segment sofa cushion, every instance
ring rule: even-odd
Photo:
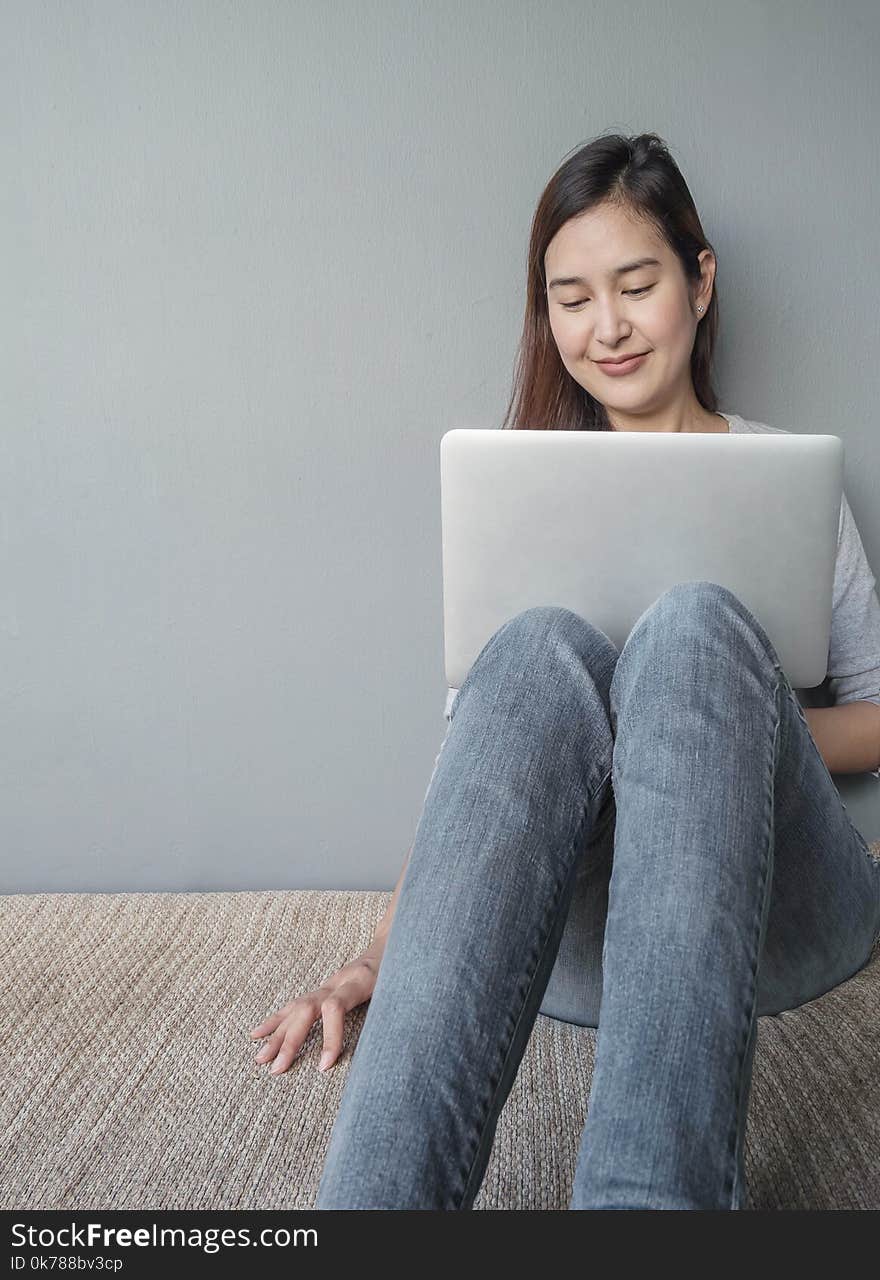
[[[0,1083],[0,1209],[311,1209],[352,1053],[369,1005],[348,1014],[343,1055],[326,1075],[317,1071],[322,1025],[313,1026],[300,1057],[279,1077],[254,1062],[259,1044],[248,1031],[293,996],[309,989],[367,945],[391,895],[383,892],[295,890],[259,892],[30,894],[0,896],[0,965],[6,1046]],[[880,1193],[880,947],[863,971],[821,998],[783,1014],[759,1019],[745,1157],[752,1208],[879,1209]],[[596,1031],[539,1015],[501,1118],[476,1209],[567,1209],[593,1069]]]

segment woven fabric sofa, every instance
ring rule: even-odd
[[[2,1143],[0,1209],[311,1209],[323,1161],[354,1048],[369,1005],[348,1015],[344,1054],[326,1075],[317,1071],[322,1029],[317,1023],[290,1071],[276,1077],[254,1062],[257,1046],[248,1031],[293,995],[310,988],[368,943],[391,895],[372,891],[292,890],[259,892],[27,894],[1,896],[0,971],[3,975]],[[866,967],[847,982],[795,1010],[759,1019],[745,1158],[751,1209],[880,1209],[880,947]],[[475,1209],[566,1209],[590,1090],[596,1031],[539,1014],[497,1129],[495,1145]]]

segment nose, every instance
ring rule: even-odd
[[[612,355],[617,347],[631,335],[631,328],[618,301],[613,299],[596,304],[594,312],[594,331],[597,342],[607,349],[607,354]]]

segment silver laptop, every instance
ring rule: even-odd
[[[710,580],[732,589],[765,628],[793,688],[810,688],[824,681],[827,665],[844,459],[843,440],[833,435],[500,430],[452,429],[442,437],[440,448],[445,670],[448,686],[458,689],[481,650],[503,622],[536,605],[563,605],[593,623],[621,649],[639,616],[670,586],[689,580]]]

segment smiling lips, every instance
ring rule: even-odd
[[[599,368],[604,372],[612,376],[623,375],[640,367],[644,360],[651,352],[645,352],[617,361],[600,361],[596,362]]]
[[[595,362],[605,364],[614,364],[623,363],[647,353],[632,353],[632,354],[614,358],[606,358]]]

